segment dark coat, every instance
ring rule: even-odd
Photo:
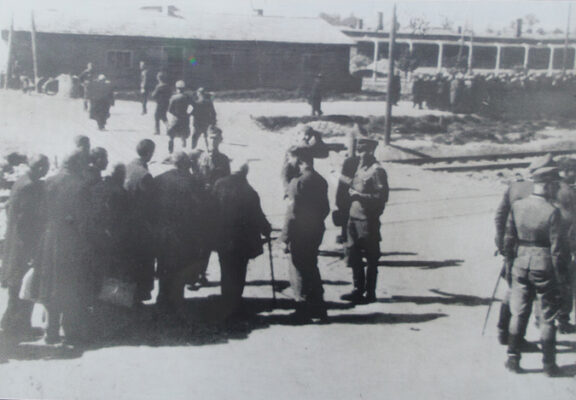
[[[216,250],[233,254],[240,258],[254,258],[263,253],[261,235],[269,235],[271,228],[261,208],[260,199],[257,193],[250,185],[245,176],[240,173],[235,173],[217,181],[212,191],[212,195],[217,211],[215,220],[216,224]]]
[[[533,182],[531,181],[519,180],[510,184],[505,193],[497,209],[495,219],[496,233],[495,242],[498,249],[501,253],[504,251],[504,235],[505,233],[507,220],[513,203],[518,200],[528,197],[532,193],[533,187]]]
[[[291,181],[288,188],[288,195],[290,202],[287,212],[282,237],[283,241],[287,243],[291,242],[296,237],[308,237],[312,239],[323,235],[325,228],[324,220],[328,215],[330,211],[328,196],[328,186],[326,181],[322,176],[312,169],[307,169],[297,178]]]
[[[216,112],[211,98],[207,93],[202,99],[195,97],[192,102],[193,106],[192,114],[194,118],[193,122],[194,126],[201,129],[205,129],[210,125],[216,125]]]
[[[165,83],[159,83],[154,89],[151,95],[152,98],[156,101],[157,105],[157,109],[156,113],[158,114],[165,115],[168,110],[170,99],[172,95],[172,89]]]
[[[46,181],[46,212],[47,218],[45,234],[43,238],[40,262],[40,298],[42,302],[59,307],[64,307],[73,303],[91,299],[95,294],[95,284],[89,261],[91,254],[88,243],[87,230],[87,211],[90,206],[90,194],[89,187],[81,174],[64,169],[60,172]]]
[[[105,120],[110,117],[109,111],[111,106],[114,105],[114,95],[113,90],[109,82],[101,81],[93,81],[88,86],[88,96],[90,103],[90,118],[96,120]]]
[[[154,232],[153,225],[156,217],[155,200],[155,196],[156,192],[152,175],[149,173],[147,164],[140,159],[136,159],[127,165],[126,179],[123,187],[127,190],[130,204],[130,217],[132,232],[130,236],[129,245],[131,248],[136,250],[140,249],[147,252],[151,252],[154,244]]]
[[[188,112],[188,107],[191,103],[189,96],[183,93],[177,93],[170,98],[168,110],[172,117],[169,123],[168,132],[168,136],[175,137],[188,138],[190,135],[190,118]]]
[[[45,198],[45,183],[41,181],[32,181],[27,173],[16,181],[11,191],[7,211],[7,228],[1,274],[0,278],[3,286],[19,287],[22,279],[31,264],[37,259],[41,235],[45,226],[45,214],[43,210]]]
[[[201,254],[205,247],[205,228],[208,218],[205,211],[206,204],[205,197],[201,183],[188,171],[183,172],[176,169],[172,169],[154,178],[157,217],[155,227],[158,251],[159,271],[167,268],[184,267],[197,256]]]

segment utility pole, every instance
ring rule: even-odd
[[[571,12],[571,3],[568,3],[568,10],[567,19],[566,32],[564,44],[563,55],[562,70],[562,74],[564,74],[566,70],[567,59],[568,55],[569,33],[570,28]],[[576,58],[576,53],[575,56]]]
[[[390,144],[391,133],[392,125],[391,121],[392,115],[392,91],[394,75],[394,68],[395,56],[394,52],[396,31],[396,4],[394,4],[393,8],[391,25],[390,29],[389,44],[389,56],[387,91],[386,115],[385,124],[385,144],[388,145]]]
[[[7,58],[6,73],[4,81],[4,89],[9,88],[9,81],[11,80],[12,72],[12,59],[13,47],[14,25],[14,19],[12,15],[9,33],[8,40]]]
[[[38,90],[37,83],[38,85],[38,62],[37,51],[36,34],[36,30],[33,10],[31,13],[31,37],[32,51],[33,63],[34,81],[34,85],[36,90]]]

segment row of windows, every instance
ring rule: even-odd
[[[107,67],[116,70],[129,69],[134,66],[133,51],[115,50],[107,51],[107,56],[106,63]],[[230,70],[234,65],[234,55],[229,53],[215,53],[211,55],[211,62],[212,68],[220,72]],[[322,60],[321,56],[307,54],[302,57],[302,63],[304,71],[319,72],[321,69]],[[274,58],[280,63],[279,67],[284,70],[291,70],[294,66],[294,58],[286,56],[279,56]]]

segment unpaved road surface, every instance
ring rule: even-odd
[[[559,335],[558,363],[570,377],[551,379],[541,373],[540,353],[526,354],[521,361],[528,373],[516,376],[504,370],[505,348],[497,344],[495,324],[499,303],[495,304],[485,337],[480,333],[501,260],[493,255],[493,214],[504,188],[498,181],[472,179],[468,176],[423,171],[417,167],[386,164],[392,190],[391,197],[382,220],[382,256],[376,304],[352,307],[339,299],[341,295],[351,289],[351,272],[333,252],[339,248],[335,243],[337,229],[329,222],[322,249],[326,251],[319,261],[330,316],[329,324],[295,325],[290,323],[291,302],[285,258],[274,245],[275,272],[281,288],[275,309],[270,309],[270,273],[267,253],[250,263],[245,294],[256,313],[241,334],[229,334],[201,322],[205,315],[192,319],[185,339],[159,337],[154,341],[131,338],[73,355],[45,346],[40,342],[23,344],[0,369],[0,398],[95,399],[438,399],[574,399],[576,395],[576,335]],[[0,92],[0,142],[2,153],[17,149],[44,152],[59,163],[77,134],[89,134],[94,145],[107,147],[112,162],[132,160],[136,141],[148,136],[157,142],[158,150],[151,168],[155,174],[167,167],[160,163],[166,157],[167,137],[152,136],[152,115],[140,116],[137,103],[119,102],[113,109],[107,132],[99,132],[81,109],[81,101]],[[233,159],[251,159],[249,180],[261,196],[263,208],[275,228],[281,228],[284,209],[281,184],[278,178],[284,151],[294,139],[295,130],[272,134],[258,129],[249,115],[295,115],[309,111],[305,104],[255,103],[218,103],[216,107],[226,140],[221,149]],[[384,110],[382,102],[338,102],[325,104],[326,113],[374,114]],[[185,293],[192,305],[218,295],[218,263],[213,255],[209,270],[210,286]],[[330,159],[317,161],[317,168],[329,183],[332,203],[342,154],[334,154]],[[419,112],[404,103],[395,112],[415,115]],[[531,322],[527,338],[535,342],[540,335]],[[0,291],[0,310],[6,306],[6,290]],[[37,306],[34,323],[41,324],[41,310]]]

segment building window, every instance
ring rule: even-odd
[[[115,69],[126,69],[132,67],[132,52],[130,51],[113,50],[107,52],[107,67]]]
[[[212,65],[213,69],[219,72],[228,71],[232,69],[234,61],[233,55],[228,53],[216,53],[211,55]]]

